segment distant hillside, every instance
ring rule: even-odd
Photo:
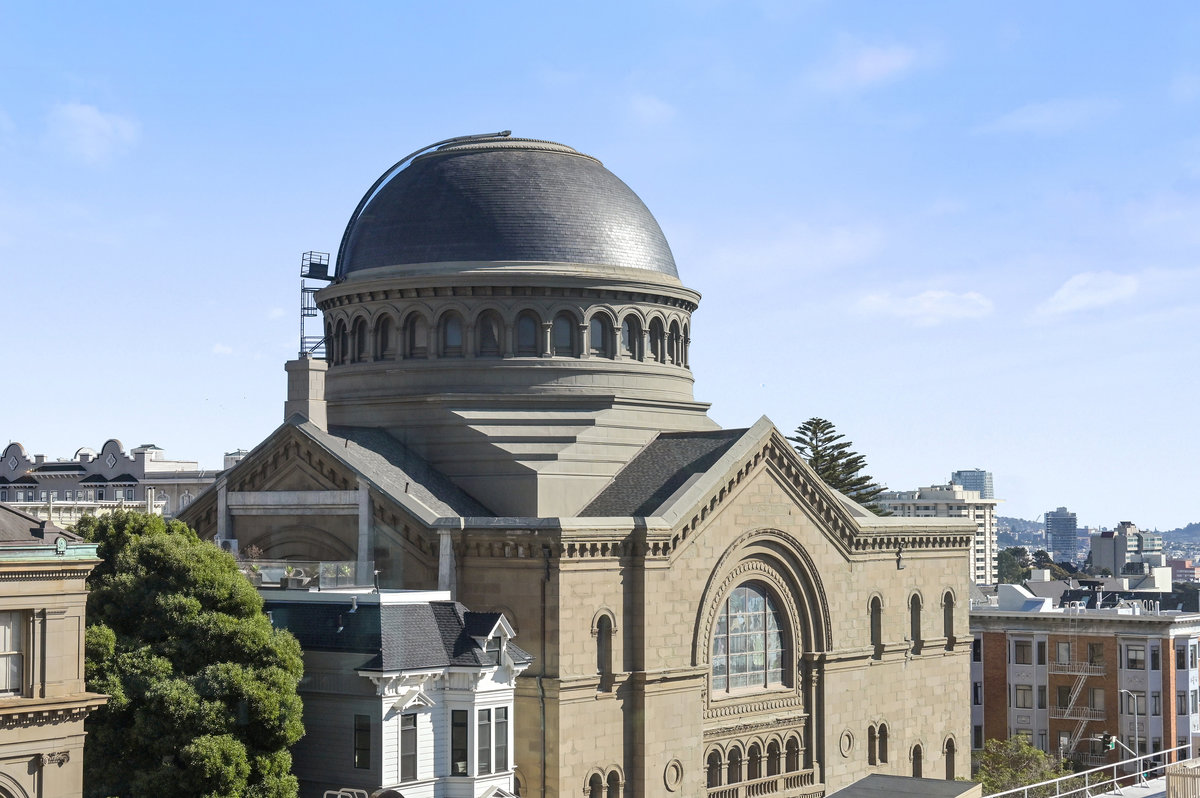
[[[1044,534],[1044,527],[1040,522],[1030,521],[1024,519],[1001,516],[997,516],[997,525],[1003,528],[1007,528],[1011,533],[1020,535],[1033,534]]]
[[[1168,538],[1174,540],[1187,540],[1196,541],[1200,540],[1200,522],[1193,522],[1183,527],[1176,529],[1163,532],[1164,538]]]

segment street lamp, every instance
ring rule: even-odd
[[[1118,692],[1128,694],[1133,702],[1134,732],[1135,743],[1134,748],[1136,760],[1136,765],[1139,783],[1144,783],[1144,779],[1142,761],[1140,751],[1140,747],[1138,729],[1138,700],[1137,696],[1133,691],[1121,688]]]

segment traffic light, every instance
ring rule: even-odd
[[[1101,739],[1102,747],[1106,750],[1113,750],[1115,747],[1115,736],[1106,732],[1102,734]]]

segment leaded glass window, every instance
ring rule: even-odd
[[[758,583],[748,583],[735,588],[718,615],[712,650],[712,681],[714,691],[727,691],[753,687],[765,687],[783,684],[785,664],[787,657],[784,640],[783,619],[768,591]]]

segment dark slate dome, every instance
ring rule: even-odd
[[[659,225],[640,198],[596,159],[552,142],[494,137],[450,144],[418,157],[382,185],[351,224],[338,259],[337,277],[344,278],[359,270],[385,266],[462,261],[475,262],[535,261],[584,264],[641,269],[678,278],[674,259]]]

